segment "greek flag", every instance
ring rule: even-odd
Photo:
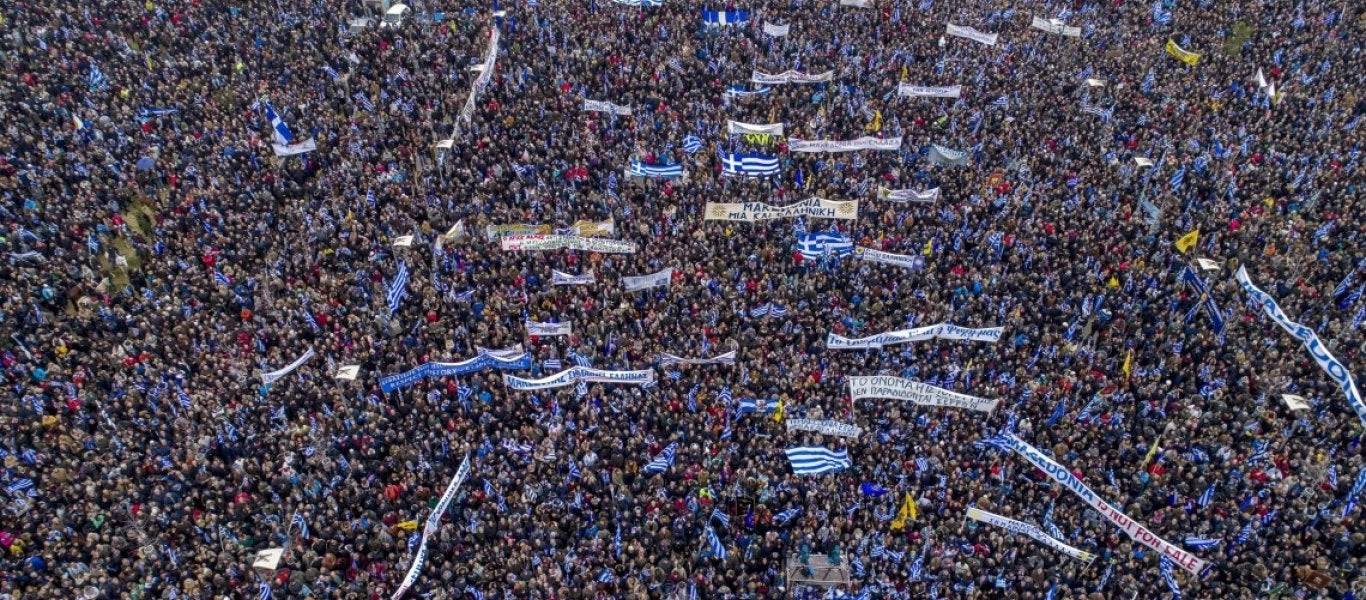
[[[1141,84],[1141,91],[1145,94],[1150,94],[1155,86],[1155,73],[1150,69]]]
[[[30,496],[37,496],[37,491],[34,487],[33,481],[29,478],[21,478],[6,486],[6,492],[13,495],[21,492],[25,492]]]
[[[400,262],[398,272],[393,282],[389,285],[387,293],[387,303],[390,314],[393,314],[398,308],[401,301],[406,294],[406,287],[409,277],[408,269],[405,262]]]
[[[232,286],[232,279],[224,273],[215,270],[213,276],[216,283],[227,286]]]
[[[269,600],[273,597],[271,588],[267,580],[260,580],[258,586],[258,600]]]
[[[851,467],[852,463],[848,456],[847,450],[834,451],[821,447],[794,447],[785,450],[794,474],[805,475],[815,475],[841,471]]]
[[[757,154],[726,153],[722,155],[723,175],[769,176],[779,172],[779,158]]]
[[[375,107],[370,99],[362,93],[358,92],[353,96],[367,112],[373,112]]]
[[[1206,507],[1213,499],[1216,487],[1216,484],[1211,484],[1207,489],[1200,497],[1197,502],[1200,507]]]
[[[736,10],[718,11],[710,10],[702,10],[702,16],[705,24],[712,26],[720,26],[740,24],[746,23],[749,19],[749,15],[748,11]]]
[[[673,465],[675,457],[676,447],[676,443],[672,443],[652,460],[642,468],[645,473],[661,473]]]
[[[786,524],[791,519],[795,517],[801,510],[799,507],[794,507],[783,511],[774,516],[774,521],[780,525]]]
[[[1348,273],[1346,277],[1341,281],[1335,289],[1333,294],[1335,298],[1344,294],[1354,280],[1356,275],[1356,270],[1354,269]]]
[[[292,143],[293,139],[293,135],[291,130],[274,109],[270,102],[266,101],[264,104],[267,119],[270,121],[273,131],[274,142],[280,145],[288,145]]]
[[[761,412],[766,414],[776,412],[776,403],[765,401],[761,404],[760,401],[752,398],[742,398],[739,403],[737,410],[737,414],[757,413]]]
[[[331,77],[334,81],[340,79],[340,75],[334,68],[329,65],[325,65],[321,68],[325,73]]]
[[[1332,488],[1336,489],[1338,485],[1338,476],[1336,464],[1332,464],[1327,471],[1327,481]]]
[[[710,553],[714,556],[723,560],[727,559],[728,554],[725,546],[716,534],[713,528],[708,525],[706,528],[706,535]]]
[[[689,134],[683,138],[682,146],[685,153],[690,154],[694,154],[700,151],[703,145],[701,139],[694,135]]]
[[[299,527],[300,534],[305,540],[310,538],[308,527],[304,518],[301,514],[296,511],[293,515],[290,523]]]
[[[677,164],[665,165],[652,165],[643,163],[639,161],[633,161],[630,166],[629,171],[630,175],[638,177],[667,178],[674,178],[681,177],[683,173],[682,165]]]
[[[1090,105],[1083,102],[1081,106],[1081,110],[1086,113],[1101,117],[1103,121],[1107,122],[1111,119],[1113,112],[1113,108],[1109,109],[1103,109],[1098,106]]]
[[[90,72],[88,78],[88,84],[90,89],[94,91],[104,91],[108,89],[108,79],[96,65],[92,62],[90,66]]]
[[[719,521],[723,527],[729,527],[730,523],[730,520],[728,515],[720,511],[719,508],[715,508],[708,521]]]
[[[571,460],[569,465],[568,476],[571,479],[581,479],[581,473],[575,461]]]
[[[1216,546],[1222,542],[1222,538],[1201,538],[1193,536],[1189,536],[1185,540],[1186,545],[1197,550],[1205,550]]]
[[[828,253],[837,256],[843,256],[852,253],[854,244],[844,235],[824,232],[799,234],[797,236],[799,251],[804,258],[811,260],[817,260]]]
[[[1173,570],[1173,564],[1167,556],[1164,555],[1160,557],[1160,569],[1161,573],[1173,595],[1175,600],[1181,599],[1181,592],[1174,575]]]
[[[1186,171],[1184,163],[1173,175],[1170,180],[1170,185],[1173,191],[1179,190],[1183,183]]]

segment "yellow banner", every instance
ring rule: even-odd
[[[743,135],[743,140],[747,143],[758,146],[765,146],[773,144],[779,137],[771,134],[753,133],[747,133]]]
[[[1173,41],[1169,39],[1165,48],[1167,53],[1186,64],[1190,66],[1194,66],[1199,62],[1200,55],[1195,53],[1189,52],[1183,49]]]
[[[572,226],[575,235],[583,237],[599,237],[613,235],[615,234],[615,227],[614,220],[609,217],[609,220],[601,222],[593,222],[585,220],[576,221]]]

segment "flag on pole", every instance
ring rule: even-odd
[[[905,494],[896,518],[891,521],[891,531],[898,531],[903,529],[907,520],[916,520],[918,517],[918,511],[914,500],[911,493],[907,492]]]
[[[1186,253],[1194,246],[1198,243],[1198,238],[1199,234],[1198,230],[1194,230],[1182,236],[1175,241],[1175,246],[1181,253]]]

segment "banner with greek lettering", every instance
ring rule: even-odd
[[[1310,355],[1342,392],[1348,404],[1357,414],[1366,425],[1366,406],[1359,393],[1353,377],[1346,367],[1337,360],[1322,343],[1313,330],[1289,319],[1273,298],[1255,286],[1251,281],[1244,267],[1240,267],[1235,276],[1236,280],[1255,302],[1262,306],[1264,313],[1274,322],[1301,342]]]
[[[466,101],[459,113],[459,119],[467,124],[471,122],[478,98],[491,80],[495,69],[496,58],[499,52],[500,32],[497,27],[492,27],[489,39],[489,43],[484,60],[480,65],[479,74],[473,84]]]
[[[1053,34],[1069,37],[1081,37],[1081,28],[1077,27],[1067,27],[1061,20],[1055,19],[1050,19],[1046,20],[1038,17],[1033,17],[1031,23],[1031,27]]]
[[[755,134],[766,134],[780,136],[784,136],[784,123],[777,123],[764,125],[744,123],[735,121],[728,121],[728,133],[732,135]]]
[[[924,383],[893,376],[849,376],[849,387],[851,399],[855,401],[862,399],[888,399],[909,401],[920,406],[958,408],[987,413],[993,412],[1000,400],[991,400],[954,392]]]
[[[935,188],[922,192],[909,189],[895,190],[879,187],[878,192],[879,199],[895,202],[931,203],[937,200],[940,194],[940,188]]]
[[[501,248],[506,251],[530,251],[568,249],[604,253],[634,253],[638,250],[635,243],[618,240],[575,236],[532,234],[530,235],[513,235],[502,238]]]
[[[572,323],[568,322],[560,323],[546,323],[527,320],[525,323],[528,335],[533,336],[549,337],[558,336],[567,336],[572,334]]]
[[[873,5],[873,0],[839,0],[839,5],[844,6],[849,6],[863,8],[871,8]]]
[[[642,385],[655,381],[654,370],[620,371],[611,371],[582,367],[573,367],[550,376],[539,379],[526,379],[509,375],[504,376],[505,384],[512,390],[530,390],[547,389],[568,386],[580,382]]]
[[[652,274],[637,276],[622,277],[622,285],[626,291],[631,292],[651,289],[657,287],[665,287],[669,285],[674,269],[670,267]]]
[[[685,358],[670,354],[662,353],[658,355],[659,366],[665,366],[679,364],[699,365],[712,364],[734,364],[736,359],[737,352],[733,350],[724,354],[709,358],[697,359]]]
[[[765,23],[762,28],[763,32],[768,35],[776,37],[787,36],[790,30],[790,25],[776,25],[768,23]]]
[[[967,510],[967,517],[971,519],[999,527],[1017,533],[1025,535],[1041,543],[1080,561],[1087,562],[1093,561],[1096,555],[1073,547],[1044,533],[1038,526],[1031,524],[1011,519],[972,507]]]
[[[788,432],[797,431],[810,431],[839,437],[856,438],[861,434],[861,428],[852,424],[845,424],[830,420],[797,419],[793,418],[785,420]]]
[[[594,101],[585,99],[581,110],[588,112],[604,112],[616,115],[631,115],[633,110],[629,107],[617,105],[610,102],[600,101]]]
[[[402,373],[381,378],[379,381],[382,392],[386,394],[415,384],[420,381],[430,377],[434,378],[465,375],[487,369],[510,370],[522,370],[531,368],[531,355],[523,351],[519,345],[507,350],[493,350],[479,349],[479,356],[459,362],[428,362]]]
[[[954,150],[940,145],[933,144],[929,153],[928,160],[933,164],[941,166],[967,166],[969,163],[966,152]]]
[[[833,70],[816,75],[812,75],[790,70],[779,74],[773,75],[767,74],[756,70],[753,71],[751,81],[755,83],[766,84],[809,83],[822,83],[832,81],[834,73]]]
[[[272,149],[277,157],[290,156],[316,151],[316,141],[311,138],[302,142],[286,145],[276,144],[272,144]]]
[[[585,220],[580,220],[574,223],[570,228],[574,235],[584,237],[600,237],[616,234],[614,219],[609,218],[609,220],[601,222],[593,222]]]
[[[856,247],[853,251],[853,257],[870,262],[881,263],[913,270],[920,270],[924,268],[925,261],[923,256],[916,256],[897,254],[864,247]]]
[[[270,372],[263,372],[261,375],[263,383],[268,385],[282,378],[300,367],[315,355],[314,349],[310,348],[307,352],[284,368]]]
[[[541,235],[550,234],[552,230],[549,225],[523,224],[510,224],[506,225],[488,225],[486,228],[486,238],[491,241],[496,240],[502,237],[513,235],[532,235],[539,234]]]
[[[978,31],[974,28],[970,27],[957,26],[949,23],[946,28],[946,33],[951,36],[959,37],[968,39],[990,46],[995,46],[998,38],[998,34],[990,34]]]
[[[790,139],[788,143],[789,151],[810,153],[825,152],[834,153],[866,150],[893,151],[899,150],[902,144],[901,136],[887,139],[866,136],[851,140],[840,141],[834,140],[802,140],[794,138]]]
[[[469,455],[467,453],[461,464],[438,503],[426,521],[421,539],[414,557],[414,561],[398,589],[390,600],[399,600],[415,582],[425,561],[427,544],[430,537],[434,535],[441,519],[454,498],[455,493],[469,475],[470,467]]]
[[[581,275],[571,275],[556,270],[552,270],[553,285],[585,285],[595,283],[594,273],[590,271]]]
[[[939,324],[917,328],[888,332],[863,338],[848,338],[831,333],[827,337],[827,349],[864,349],[881,348],[885,346],[935,339],[978,341],[992,343],[998,342],[1003,332],[1003,327],[984,328],[978,329],[961,327],[950,324]]]
[[[734,221],[753,222],[784,218],[803,217],[856,220],[858,212],[858,201],[831,201],[818,198],[811,198],[786,206],[774,206],[763,203],[707,203],[705,207],[704,220]]]
[[[898,92],[899,96],[914,97],[947,98],[960,98],[962,85],[948,86],[917,86],[903,83],[898,85]]]
[[[1038,449],[1009,433],[1003,433],[982,442],[1001,449],[1014,451],[1063,486],[1067,488],[1133,539],[1156,551],[1189,572],[1202,577],[1206,574],[1209,566],[1205,561],[1158,537],[1145,527],[1124,514],[1100,497],[1070,471],[1043,454]]]

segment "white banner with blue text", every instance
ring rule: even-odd
[[[604,253],[634,253],[638,250],[636,244],[627,241],[599,238],[589,238],[578,236],[559,235],[526,234],[505,236],[501,241],[501,248],[506,251],[529,251],[565,249]]]
[[[789,152],[820,153],[838,153],[864,150],[895,151],[901,148],[902,140],[900,136],[893,138],[879,138],[866,136],[851,140],[802,140],[794,138],[789,139],[788,146]]]
[[[595,277],[592,271],[579,275],[572,275],[561,272],[557,270],[552,270],[553,285],[585,285],[595,283]]]
[[[572,335],[572,323],[568,322],[560,323],[546,323],[527,320],[525,323],[528,335],[545,337],[560,336]]]
[[[538,379],[527,379],[509,375],[504,376],[505,384],[510,388],[516,390],[532,390],[547,389],[568,386],[581,382],[642,385],[655,381],[654,370],[618,371],[602,370],[584,367],[573,367],[550,376]]]
[[[919,86],[902,83],[898,85],[898,95],[902,96],[911,97],[952,98],[960,98],[962,85],[948,86]]]
[[[1000,401],[981,398],[944,389],[924,383],[893,376],[849,376],[849,387],[851,400],[869,399],[887,399],[908,401],[920,406],[958,408],[988,413],[993,412]]]
[[[1050,19],[1046,20],[1038,17],[1033,17],[1031,23],[1031,27],[1053,34],[1069,37],[1080,37],[1082,32],[1080,27],[1069,27],[1065,26],[1063,21],[1056,19]]]
[[[623,277],[622,281],[623,286],[627,292],[641,291],[658,287],[665,287],[669,285],[673,272],[673,268],[671,267],[648,275]]]
[[[754,70],[751,79],[752,83],[769,84],[808,83],[822,83],[832,81],[834,74],[833,70],[818,74],[812,75],[790,70],[779,74],[773,75]]]
[[[261,376],[264,384],[268,385],[282,378],[297,369],[309,360],[315,355],[314,349],[310,348],[308,351],[286,367],[272,372],[263,372]]]
[[[441,518],[454,498],[455,493],[469,475],[470,467],[469,455],[467,453],[461,464],[438,503],[426,521],[421,540],[414,556],[414,560],[400,586],[390,599],[397,600],[415,583],[425,561],[427,544],[430,537],[435,534]]]
[[[776,37],[787,36],[790,30],[790,25],[776,25],[769,23],[765,23],[762,28],[763,32],[768,35]]]
[[[929,326],[889,332],[863,338],[848,338],[832,333],[827,337],[827,349],[864,349],[881,348],[885,346],[935,339],[941,339],[975,341],[994,343],[1000,340],[1004,328],[998,327],[977,329],[961,327],[950,324],[939,324]]]
[[[857,438],[861,433],[862,429],[856,425],[841,423],[836,421],[794,418],[785,419],[788,432],[797,431],[808,431],[840,437]]]
[[[659,366],[665,366],[679,364],[699,365],[712,364],[734,364],[736,359],[737,352],[733,350],[724,354],[709,358],[695,359],[681,357],[666,353],[660,353],[658,356]]]
[[[855,258],[866,261],[885,264],[915,270],[924,269],[925,261],[923,256],[897,254],[865,247],[857,247],[852,251]]]
[[[632,108],[614,104],[610,102],[589,100],[585,99],[581,110],[588,112],[605,112],[614,115],[632,115]]]
[[[940,188],[937,187],[923,192],[910,189],[895,190],[879,187],[878,192],[878,197],[883,200],[895,202],[931,203],[937,200],[940,195]]]
[[[995,46],[998,38],[998,34],[981,32],[972,27],[958,26],[949,23],[946,28],[946,33],[951,36],[966,38],[989,46]]]
[[[774,206],[764,203],[706,203],[703,220],[754,222],[784,218],[805,217],[847,220],[856,220],[858,212],[858,201],[831,201],[818,198],[812,198],[783,206]]]
[[[1038,526],[1031,524],[1011,519],[972,507],[969,507],[967,514],[968,518],[1002,528],[1017,533],[1025,535],[1073,558],[1085,562],[1093,561],[1096,555],[1073,547],[1044,533]]]

